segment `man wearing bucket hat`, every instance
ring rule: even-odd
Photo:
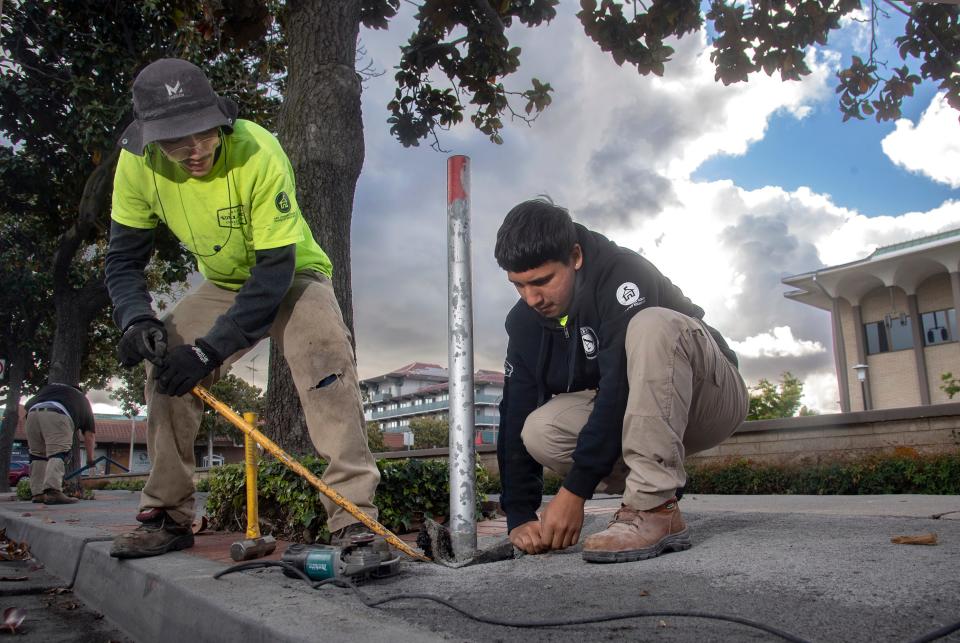
[[[120,558],[149,557],[192,546],[194,443],[201,422],[202,402],[188,394],[196,384],[209,385],[267,334],[283,348],[302,404],[311,440],[328,465],[322,479],[373,518],[378,516],[372,500],[380,476],[368,446],[351,341],[331,285],[332,264],[313,236],[298,206],[292,166],[275,137],[254,123],[237,118],[237,104],[216,94],[201,69],[182,59],[160,59],[143,69],[133,84],[134,120],[121,136],[122,149],[115,176],[110,243],[106,260],[107,285],[114,305],[114,320],[124,332],[117,349],[121,363],[129,368],[147,359],[148,452],[153,467],[141,497],[138,529],[115,538],[111,555]],[[143,272],[153,252],[154,230],[162,221],[195,257],[204,281],[160,320],[154,313]],[[346,540],[362,527],[350,514],[323,498],[334,540]]]

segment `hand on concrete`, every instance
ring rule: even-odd
[[[528,554],[537,554],[542,553],[548,550],[542,541],[540,530],[540,522],[536,520],[532,520],[517,527],[510,531],[509,538],[512,544],[517,548]]]
[[[584,519],[584,499],[561,487],[556,496],[543,511],[541,517],[540,535],[545,546],[552,550],[561,550],[576,544],[579,539]]]

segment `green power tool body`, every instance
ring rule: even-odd
[[[336,578],[345,578],[354,581],[383,578],[396,574],[399,570],[400,556],[393,554],[385,542],[375,542],[374,534],[359,534],[351,537],[351,544],[343,547],[315,544],[291,544],[284,553],[281,560],[300,570],[313,580],[318,581]],[[287,576],[296,576],[291,571],[283,570]]]

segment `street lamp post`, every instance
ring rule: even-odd
[[[869,365],[860,363],[852,367],[856,372],[858,381],[860,382],[863,406],[863,410],[870,410],[870,404],[868,404],[867,390],[866,387],[867,372]]]

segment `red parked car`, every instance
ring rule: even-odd
[[[29,461],[11,461],[8,474],[8,482],[11,487],[16,487],[21,478],[29,477],[30,465]]]

